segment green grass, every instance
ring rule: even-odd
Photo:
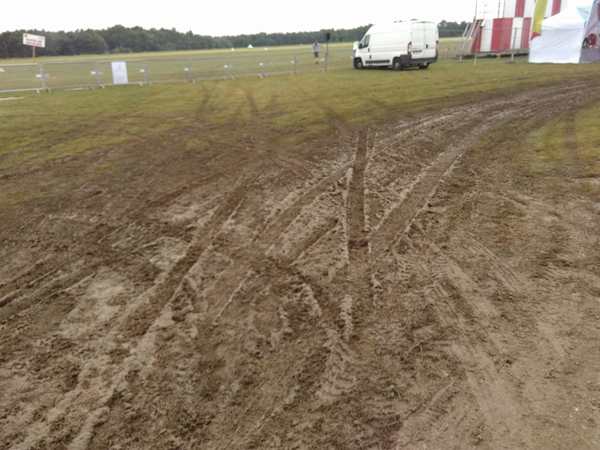
[[[193,146],[199,151],[215,142],[236,145],[250,134],[269,136],[272,141],[284,145],[293,145],[330,135],[335,122],[350,126],[384,123],[397,116],[458,103],[480,96],[545,84],[566,82],[596,75],[597,67],[592,65],[574,66],[547,66],[522,64],[508,64],[504,61],[486,60],[476,64],[441,61],[428,71],[395,72],[384,70],[357,71],[350,69],[342,69],[329,73],[315,73],[296,76],[282,76],[265,79],[249,78],[227,81],[206,81],[195,84],[174,84],[139,87],[119,87],[79,92],[54,91],[48,94],[25,94],[22,100],[0,102],[0,172],[71,155],[113,149],[124,152],[131,146],[145,143],[149,151],[167,144],[173,153]],[[593,115],[583,117],[582,121],[594,121]]]
[[[69,63],[80,62],[125,60],[129,61],[155,59],[184,59],[210,57],[230,57],[231,55],[240,56],[251,56],[265,52],[264,47],[258,47],[254,49],[238,48],[233,52],[229,49],[216,49],[200,50],[178,51],[152,52],[128,53],[123,53],[92,55],[63,56],[51,57],[37,57],[34,62],[64,62]],[[283,46],[269,47],[268,51],[277,54],[290,54],[311,51],[311,45],[297,45],[293,46]],[[14,59],[0,59],[0,65],[17,63],[32,63],[31,59],[16,58]],[[340,49],[347,50],[352,48],[352,43],[338,43],[334,44],[330,44],[330,49],[335,51]]]
[[[211,50],[105,55],[58,57],[44,57],[36,59],[35,64],[29,59],[0,60],[0,90],[27,89],[37,89],[42,87],[39,64],[43,64],[48,87],[55,89],[85,87],[94,87],[99,84],[108,85],[112,83],[110,61],[123,60],[128,62],[129,79],[131,83],[144,83],[147,79],[152,83],[181,82],[193,79],[219,79],[263,74],[300,73],[321,71],[325,64],[316,65],[309,46],[284,46],[282,47],[227,50]],[[329,67],[334,70],[347,68],[352,65],[351,51],[352,44],[334,44],[330,46]],[[440,56],[444,59],[454,57],[461,41],[454,39],[446,39],[441,42]]]
[[[167,52],[46,58],[39,58],[33,66],[30,60],[16,60],[0,62],[0,90],[41,88],[42,84],[38,76],[41,63],[47,78],[47,86],[54,89],[84,87],[94,87],[98,85],[110,85],[112,81],[110,61],[123,60],[128,62],[129,82],[134,83],[143,83],[147,80],[152,83],[181,82],[197,79],[220,79],[252,75],[302,72],[323,70],[324,64],[316,65],[309,46],[284,47],[247,49],[232,51],[217,50],[180,52]],[[332,69],[351,66],[351,45],[333,45],[330,51],[329,64]]]
[[[586,178],[595,178],[600,177],[600,131],[597,126],[600,107],[595,105],[584,108],[575,115],[560,116],[538,129],[532,131],[529,135],[524,147],[523,157],[520,162],[534,176],[546,176],[562,173],[567,167],[575,177]]]

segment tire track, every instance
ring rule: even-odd
[[[149,334],[149,330],[162,313],[167,303],[183,288],[186,275],[218,233],[223,224],[234,214],[246,197],[249,189],[256,177],[242,179],[230,193],[206,225],[195,237],[184,256],[176,262],[174,266],[158,284],[140,296],[141,301],[134,301],[132,306],[106,339],[118,341],[123,336],[136,340],[129,357],[117,367],[113,374],[111,383],[100,392],[95,411],[104,411],[117,391],[124,388],[129,372],[139,364],[139,360],[145,360],[144,355],[152,345],[152,338]],[[14,448],[29,448],[47,436],[52,423],[69,413],[71,403],[75,401],[75,396],[84,389],[79,384],[55,406],[54,411],[50,411],[47,418],[29,424],[30,433],[26,435],[22,443]],[[93,423],[86,423],[85,426],[75,438],[73,444],[80,441],[90,442],[86,436],[98,425],[106,414],[94,414],[97,420]],[[93,358],[89,363],[91,371],[96,362]],[[62,410],[62,414],[56,413]]]
[[[241,288],[248,277],[248,270],[252,270],[261,276],[274,279],[292,277],[302,280],[312,287],[322,292],[322,288],[315,286],[315,282],[310,280],[296,268],[294,268],[294,262],[307,250],[324,235],[331,231],[337,224],[337,219],[331,218],[325,227],[311,234],[292,249],[284,260],[279,260],[273,257],[267,256],[269,247],[281,237],[289,227],[300,215],[304,209],[308,207],[322,195],[326,194],[328,187],[336,184],[346,173],[351,163],[343,164],[332,173],[324,177],[313,186],[292,205],[277,216],[256,235],[251,246],[244,249],[236,257],[235,265],[229,276],[225,280],[221,280],[219,289],[213,293],[220,297],[227,289],[231,289],[235,292]],[[362,174],[364,178],[364,170],[366,163],[366,133],[363,134],[363,143],[364,157],[361,163],[363,165]],[[360,223],[359,228],[364,229],[364,213]],[[234,294],[224,295],[224,298],[230,298]],[[362,209],[364,211],[364,202]]]
[[[204,227],[194,238],[184,257],[178,261],[165,280],[158,286],[154,295],[149,299],[148,306],[129,320],[123,331],[133,337],[143,336],[165,305],[174,295],[188,273],[218,234],[221,228],[230,217],[234,214],[246,197],[253,181],[258,175],[253,178],[247,178],[240,181]]]
[[[349,167],[349,163],[341,166],[315,183],[289,207],[276,216],[257,233],[250,244],[235,255],[234,265],[220,281],[216,290],[210,293],[219,298],[230,298],[233,292],[240,289],[248,275],[248,270],[251,270],[265,280],[292,277],[301,279],[310,285],[315,285],[307,277],[294,267],[294,263],[313,243],[318,241],[320,237],[330,231],[338,223],[332,218],[326,227],[298,244],[293,248],[284,261],[280,261],[273,257],[267,256],[270,248],[302,213],[304,209],[308,207],[322,195],[326,193],[329,186],[334,185],[344,176]]]
[[[354,373],[356,363],[354,354],[341,338],[335,336],[329,342],[330,347],[321,374],[320,391],[323,395],[321,400],[327,403],[334,402],[341,397],[350,393],[355,382]],[[257,265],[255,273],[258,279],[252,277],[251,288],[264,286],[267,281],[275,279],[283,285],[293,280],[300,281],[312,287],[315,293],[315,297],[321,301],[329,295],[327,290],[320,286],[312,280],[308,279],[293,265],[293,261],[278,261],[271,258],[255,257],[250,252],[241,258],[239,282],[228,286],[234,288],[234,294],[239,287],[244,285],[249,274],[247,270],[253,263]],[[361,209],[362,202],[363,219],[362,217],[363,232],[367,223],[364,217],[365,206],[364,201],[364,173],[367,167],[367,157],[362,159],[357,148],[354,165],[353,176],[349,183],[348,206],[348,217],[355,217],[359,220],[348,219],[349,247],[355,247],[349,243],[361,240],[360,227],[356,227],[357,223],[361,224],[360,215],[355,211]],[[381,419],[381,431],[392,428],[396,428],[401,424],[400,417],[396,414],[392,414]],[[278,220],[274,220],[274,227],[266,230],[255,240],[261,243],[271,230],[277,239],[286,228],[279,227]],[[330,312],[325,314],[321,322],[321,326],[331,330],[329,318],[336,317]],[[288,213],[292,223],[304,208],[310,206],[311,201],[301,206],[297,214]],[[362,180],[363,191],[361,200],[360,190],[356,187],[361,185],[361,166],[363,171]],[[362,261],[358,251],[355,257],[350,260],[356,263]],[[300,245],[295,248],[300,249],[305,245],[310,245],[315,239],[308,239],[306,243]],[[364,288],[369,289],[369,281],[360,284]],[[233,310],[235,299],[226,305]],[[260,418],[260,427],[266,427],[264,419]],[[452,167],[453,161],[447,161],[448,168]],[[261,417],[270,418],[268,411]],[[347,315],[342,321],[347,324],[348,320]],[[238,291],[243,293],[247,296],[247,291]],[[296,249],[293,253],[300,255]],[[217,318],[222,318],[222,312]],[[442,175],[447,172],[442,170]],[[358,206],[355,210],[354,205]]]
[[[518,446],[522,445],[518,432],[522,434],[524,425],[522,419],[528,409],[518,400],[518,394],[511,379],[497,370],[497,363],[493,358],[498,358],[505,354],[503,347],[495,336],[484,328],[473,330],[470,324],[474,318],[477,324],[490,322],[489,311],[480,302],[486,303],[484,297],[472,298],[466,292],[456,288],[449,274],[437,273],[433,284],[425,290],[425,295],[433,305],[437,318],[445,327],[456,330],[458,339],[450,346],[451,353],[463,364],[467,382],[484,416],[489,429],[493,431],[495,440]]]
[[[200,119],[204,117],[207,113],[210,103],[213,99],[215,95],[215,89],[210,90],[206,87],[204,83],[200,84],[203,93],[203,97],[196,111],[196,119]]]
[[[471,134],[458,145],[453,145],[447,150],[438,155],[436,159],[420,173],[416,177],[406,190],[402,193],[398,202],[381,220],[374,230],[371,237],[374,258],[379,258],[384,254],[388,252],[390,247],[396,242],[399,235],[407,233],[414,220],[427,205],[428,200],[433,196],[438,186],[444,177],[451,172],[456,161],[472,146],[476,144],[480,137],[494,126],[498,126],[495,120],[506,119],[506,112],[502,112],[492,115],[487,123],[483,125],[475,132]]]
[[[572,115],[567,119],[566,123],[564,139],[565,146],[572,163],[570,167],[569,175],[575,178],[586,168],[586,160],[582,157],[577,138],[577,130],[576,115]]]
[[[341,331],[337,331],[335,324],[323,319],[321,325],[327,335],[325,346],[327,350],[327,357],[316,396],[316,403],[320,405],[331,405],[352,392],[358,381],[358,377],[356,373],[357,353],[350,343],[355,338],[360,339],[359,325],[362,321],[362,315],[367,314],[366,310],[373,307],[373,298],[370,285],[371,279],[369,259],[368,225],[365,208],[365,175],[367,170],[369,149],[372,145],[367,128],[358,133],[351,174],[347,182],[345,229],[347,230],[347,252],[349,256],[348,265],[344,275],[346,287],[346,294],[343,299],[336,299],[337,315],[331,315],[341,326]],[[330,292],[328,298],[337,294]]]
[[[529,347],[530,343],[521,336],[497,333],[498,321],[511,319],[499,310],[480,285],[488,285],[477,276],[477,282],[464,271],[456,261],[432,243],[430,248],[411,249],[415,254],[408,257],[423,259],[423,266],[431,266],[431,260],[438,261],[433,266],[434,282],[424,290],[424,295],[435,308],[437,320],[448,330],[454,330],[458,337],[450,347],[451,352],[464,367],[466,380],[485,420],[485,430],[490,433],[492,441],[512,447],[525,447],[525,442],[533,435],[532,422],[526,419],[534,414],[528,399],[524,399],[517,375],[509,368],[515,359],[520,359],[520,374],[524,371],[532,376],[540,376],[536,372],[542,367],[561,359],[561,351],[554,352],[552,341],[543,330],[534,331],[535,335],[531,337],[535,350]],[[487,261],[484,265],[486,274],[511,295],[522,295],[529,282],[469,234],[459,241],[459,258],[475,263],[482,257]],[[546,381],[540,381],[541,386],[527,385],[528,394],[535,399],[545,397],[544,388],[550,386]],[[407,239],[427,242],[429,237],[420,229],[416,229]],[[520,113],[526,117],[534,112],[526,108]],[[569,398],[566,392],[560,394],[561,398]],[[527,317],[535,324],[536,317]],[[514,311],[516,304],[509,307]]]
[[[217,172],[200,178],[193,183],[184,185],[158,197],[144,201],[142,193],[132,204],[141,203],[141,206],[134,206],[128,214],[126,223],[122,225],[110,225],[102,222],[96,225],[86,233],[85,240],[89,243],[85,253],[98,255],[101,257],[95,261],[87,262],[80,278],[84,278],[104,265],[109,264],[122,259],[122,255],[105,242],[123,232],[133,223],[152,232],[157,222],[148,218],[150,210],[158,210],[190,190],[216,179],[223,175]],[[34,305],[40,300],[58,289],[59,278],[43,285],[38,285],[37,282],[45,281],[49,272],[42,272],[46,266],[64,268],[87,259],[86,255],[76,254],[67,256],[66,260],[61,260],[55,255],[49,256],[43,261],[37,262],[24,273],[5,283],[0,287],[1,290],[12,289],[0,300],[0,307],[6,306],[20,299],[27,299],[27,303],[20,306],[17,312],[28,308]],[[175,234],[181,234],[183,229],[169,225],[161,225],[158,231],[164,234],[170,230]],[[226,157],[217,152],[203,159],[203,162],[216,161]],[[71,285],[77,281],[69,281],[66,285]],[[80,276],[72,273],[71,278]],[[128,257],[135,256],[135,250]],[[93,252],[90,246],[96,248]]]
[[[371,290],[370,254],[371,250],[369,238],[369,226],[366,215],[365,184],[365,177],[369,160],[369,150],[372,145],[372,139],[369,143],[369,133],[366,128],[359,133],[353,165],[352,175],[349,181],[347,202],[346,227],[348,234],[348,253],[349,257],[348,278],[348,293],[353,300],[356,320],[361,320],[367,309],[373,307],[373,294]]]
[[[365,212],[364,180],[369,158],[366,132],[359,136],[353,164],[352,176],[348,184],[347,209],[348,251],[351,255],[346,284],[350,285],[351,292],[365,292],[368,294],[356,296],[361,300],[371,298],[371,279],[368,275],[368,259],[369,251],[367,227]],[[340,317],[344,327],[344,341],[338,337],[329,340],[328,357],[320,385],[321,401],[328,403],[334,402],[342,396],[349,394],[356,379],[354,374],[356,362],[349,349],[342,343],[353,334],[355,328],[352,315],[362,318],[373,313],[367,310],[362,310],[364,306],[354,307],[352,297],[348,301],[346,296],[343,302],[351,307],[344,307],[344,315]],[[287,264],[279,262],[265,260],[257,262],[259,266],[268,267],[270,261],[273,267],[269,268],[265,282],[269,279],[278,279],[283,280],[291,278],[299,279],[301,275]],[[322,287],[316,295],[323,304],[326,297],[329,304],[331,297],[328,287]],[[337,318],[336,314],[330,312],[321,320],[321,325],[326,331],[333,332],[327,318]],[[446,162],[446,167],[439,170],[441,175],[451,166],[456,155],[452,155]],[[247,272],[240,271],[239,278],[241,283]],[[366,271],[360,270],[361,263],[366,261]],[[282,229],[277,229],[273,238],[277,238]],[[310,285],[315,286],[314,280],[304,280]],[[300,211],[291,214],[293,220]],[[434,188],[436,178],[432,176]],[[394,423],[398,423],[396,417]],[[340,355],[345,355],[340,359]]]
[[[329,337],[323,344],[326,355],[321,379],[315,392],[315,401],[323,405],[333,404],[341,396],[351,392],[355,382],[353,353],[348,344],[353,332],[352,313],[353,305],[352,299],[348,296],[338,305],[325,300],[330,295],[325,292],[325,287],[315,280],[310,279],[299,271],[293,262],[325,233],[337,224],[337,219],[329,222],[331,224],[316,234],[310,234],[291,251],[283,261],[265,255],[265,245],[273,242],[296,220],[305,208],[310,206],[319,196],[323,195],[329,185],[335,185],[338,180],[346,174],[347,166],[343,166],[311,189],[291,207],[287,209],[255,238],[255,247],[247,249],[237,260],[238,265],[232,281],[227,282],[228,290],[233,288],[233,292],[224,307],[219,308],[212,325],[217,326],[225,310],[235,303],[235,297],[243,292],[244,299],[254,295],[243,288],[246,283],[257,289],[273,280],[284,285],[299,283],[310,291],[319,311],[325,310],[324,314],[319,314],[318,327]],[[359,245],[348,245],[356,248],[360,254],[369,250],[359,242],[365,234],[364,191],[364,177],[367,161],[367,135],[366,131],[359,136],[354,165],[357,174],[354,178],[355,184],[349,190],[354,192],[353,207],[347,202],[346,208],[355,210],[354,230],[352,234]],[[366,274],[362,279],[361,289],[369,288],[369,278]],[[336,322],[343,324],[343,330],[340,335],[337,330]],[[244,272],[248,268],[252,272]]]
[[[497,112],[487,111],[484,106],[477,113],[487,113],[485,120],[481,123],[476,131],[470,133],[462,140],[437,156],[435,160],[416,176],[410,185],[401,194],[399,199],[374,228],[371,237],[374,258],[378,259],[389,250],[390,246],[396,242],[399,235],[406,234],[410,228],[414,220],[427,206],[428,201],[434,194],[439,185],[452,171],[455,164],[465,152],[478,143],[482,137],[495,128],[499,127],[519,114],[522,120],[536,113],[537,109],[529,105],[523,105],[522,99],[520,99],[491,104]],[[568,97],[568,94],[561,93],[561,97]]]
[[[362,130],[358,136],[357,148],[355,153],[353,167],[352,175],[349,186],[347,221],[347,228],[349,232],[349,240],[348,244],[351,262],[359,262],[365,260],[365,252],[360,250],[368,247],[368,233],[365,215],[365,176],[368,160],[368,130]]]

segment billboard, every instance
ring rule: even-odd
[[[23,45],[25,45],[34,47],[45,48],[46,44],[46,38],[43,36],[41,36],[25,33],[23,35]]]

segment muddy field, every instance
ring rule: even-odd
[[[174,158],[167,150],[200,131],[182,129],[152,144],[165,151],[147,153],[144,141],[125,154],[84,154],[21,171],[0,173],[0,188],[32,182],[41,194],[2,213],[0,264],[0,449],[200,448],[205,449],[599,449],[600,443],[600,202],[598,184],[578,158],[576,138],[564,136],[573,158],[542,176],[531,176],[525,136],[554,117],[571,115],[600,97],[600,90],[587,84],[517,93],[501,98],[483,98],[461,106],[404,117],[377,128],[354,128],[331,116],[337,135],[284,149],[246,124],[246,137],[235,146],[215,144],[211,154],[178,153]],[[113,164],[110,177],[95,170],[102,164]]]

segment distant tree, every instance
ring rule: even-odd
[[[22,45],[22,32],[45,35],[47,48],[38,50],[38,55],[61,55],[140,52],[210,49],[215,48],[245,48],[250,44],[261,47],[271,47],[285,45],[309,44],[317,40],[324,43],[327,31],[331,33],[331,42],[353,42],[361,39],[368,29],[369,25],[348,29],[334,29],[304,32],[280,33],[260,33],[230,36],[216,37],[195,34],[190,31],[182,33],[174,29],[144,29],[140,27],[125,27],[119,24],[103,30],[79,30],[72,32],[47,32],[43,30],[19,30],[0,33],[0,58],[26,57],[31,55],[31,50]],[[450,37],[461,36],[468,23],[462,23],[442,21],[439,26],[440,37]]]
[[[64,46],[71,45],[71,48],[74,54],[93,54],[106,53],[108,50],[108,46],[104,38],[99,32],[92,30],[81,30],[70,34],[72,35],[69,43],[65,39]]]
[[[441,21],[438,26],[440,37],[459,37],[463,35],[465,29],[467,28],[468,24],[467,22],[453,22]]]
[[[51,56],[66,55],[72,55],[76,53],[75,45],[72,36],[69,34],[61,31],[53,34],[51,39],[47,39],[46,43],[46,47],[43,51],[45,55]]]
[[[22,43],[22,37],[23,31],[19,30],[12,32],[5,32],[0,35],[0,57],[4,58],[15,57],[23,57],[31,55],[31,49],[25,48]]]

